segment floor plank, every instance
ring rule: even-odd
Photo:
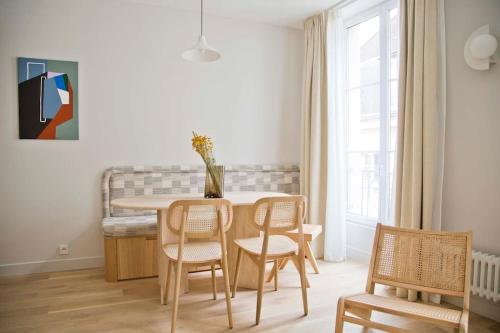
[[[159,304],[159,290],[156,278],[109,283],[105,282],[102,268],[68,272],[46,273],[0,279],[0,332],[169,332],[171,305],[163,306]],[[362,291],[366,280],[367,266],[355,262],[331,263],[319,262],[321,274],[313,274],[311,268],[308,275],[311,285],[308,294],[310,310],[307,317],[302,316],[302,309],[299,276],[291,265],[281,272],[279,290],[275,293],[272,283],[266,284],[260,326],[254,326],[256,299],[256,292],[249,290],[240,290],[232,301],[235,329],[228,330],[221,272],[217,271],[218,300],[212,301],[209,272],[190,274],[190,293],[181,296],[177,332],[284,332],[289,333],[318,332],[333,332],[337,300],[339,296]],[[376,313],[374,319],[409,329],[416,332],[449,332],[438,327]],[[500,323],[472,314],[470,322],[470,332],[500,332]],[[375,330],[364,330],[356,325],[346,324],[344,332],[378,332]],[[378,293],[391,293],[383,288],[378,288]]]

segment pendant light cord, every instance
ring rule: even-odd
[[[201,15],[200,19],[201,25],[201,36],[203,36],[203,0],[199,0],[201,1]]]

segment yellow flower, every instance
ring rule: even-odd
[[[210,137],[201,135],[196,134],[198,133],[193,132],[192,145],[193,149],[203,157],[204,159],[209,156],[209,155],[213,150],[213,143]]]

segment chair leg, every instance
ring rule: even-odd
[[[305,251],[307,258],[314,270],[316,274],[318,274],[320,273],[318,265],[316,260],[313,254],[310,243],[306,241],[304,243],[305,247]]]
[[[293,256],[292,255],[291,260],[297,270],[297,271],[300,275],[301,270],[300,265],[298,258],[298,256]],[[305,276],[305,279],[307,288],[310,288],[310,284],[307,278],[307,276]]]
[[[304,315],[308,315],[308,309],[307,288],[307,280],[305,270],[305,260],[304,255],[297,260],[299,264],[301,283],[301,287],[303,302],[304,311]]]
[[[278,274],[279,268],[278,270],[279,265],[279,261],[277,260],[275,260],[273,271],[274,273],[274,287],[276,292],[278,289]]]
[[[221,264],[223,273],[224,287],[226,303],[228,319],[229,324],[229,328],[233,328],[232,310],[231,305],[230,283],[229,280],[229,273],[227,265],[227,257],[228,256],[224,255],[224,259],[222,263]]]
[[[459,329],[459,333],[468,333],[469,317],[469,311],[464,309],[460,320]]]
[[[240,271],[240,267],[242,258],[242,253],[243,255],[241,248],[238,248],[237,258],[235,272],[233,284],[232,289],[232,298],[234,298],[236,293],[238,282],[239,275]]]
[[[212,283],[213,299],[215,300],[217,299],[216,278],[215,269],[215,265],[211,265],[211,271]]]
[[[266,261],[266,257],[261,257],[260,260],[258,281],[257,300],[256,321],[256,325],[258,325],[260,321],[262,302],[263,292],[265,273]]]
[[[167,305],[168,303],[168,297],[170,284],[171,272],[172,268],[171,268],[173,263],[169,260],[167,262],[167,274],[166,279],[163,286],[164,290],[163,296],[163,300],[162,304]]]
[[[178,306],[179,296],[180,286],[182,271],[182,261],[178,261],[175,268],[175,283],[174,287],[173,304],[172,312],[171,329],[171,333],[175,333],[176,322],[178,310]]]
[[[266,283],[267,283],[271,282],[274,278],[276,270],[277,265],[275,260],[275,262],[271,271],[266,280],[265,279]]]
[[[289,260],[289,258],[286,258],[282,259],[280,263],[279,270],[283,270],[286,266]]]
[[[343,320],[345,309],[344,304],[344,300],[341,296],[338,301],[337,310],[336,320],[335,329],[335,333],[341,333],[343,332],[344,320],[344,318]]]

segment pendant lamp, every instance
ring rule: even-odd
[[[207,44],[206,38],[203,33],[203,0],[200,0],[201,4],[201,11],[200,20],[201,32],[197,43],[191,48],[187,50],[182,53],[182,57],[186,60],[194,62],[212,62],[218,60],[220,57],[220,53],[216,50]]]

